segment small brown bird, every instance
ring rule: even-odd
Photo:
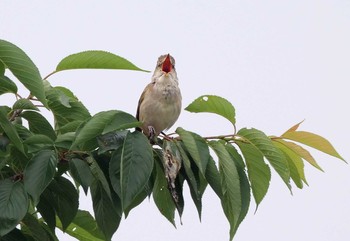
[[[148,84],[141,95],[138,104],[136,118],[143,123],[142,124],[141,128],[144,134],[152,141],[163,131],[168,129],[175,123],[179,116],[181,111],[181,103],[182,99],[180,90],[178,86],[178,80],[175,68],[175,61],[173,57],[168,54],[159,57],[157,63],[155,70],[153,74],[151,83]]]

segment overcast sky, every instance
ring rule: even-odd
[[[24,50],[37,65],[43,76],[53,71],[60,60],[67,55],[81,51],[95,49],[106,50],[124,57],[143,69],[153,70],[159,54],[170,53],[175,57],[177,70],[185,107],[201,94],[214,94],[227,98],[236,108],[237,128],[254,127],[272,135],[279,135],[293,125],[305,119],[300,129],[317,133],[329,139],[343,157],[350,162],[349,136],[350,132],[349,104],[350,100],[350,2],[346,0],[306,0],[283,1],[279,0],[251,1],[230,0],[204,1],[193,0],[141,1],[34,1],[0,0],[0,38],[10,41]],[[237,232],[235,239],[241,241],[264,240],[276,241],[315,240],[321,241],[338,240],[350,240],[350,167],[343,162],[314,150],[313,155],[326,172],[321,172],[306,164],[306,177],[310,186],[299,191],[294,185],[292,197],[280,178],[274,173],[268,194],[254,215],[255,203],[251,202],[251,209]],[[201,224],[187,188],[185,188],[185,208],[181,226],[177,217],[177,230],[159,213],[153,201],[147,201],[132,211],[127,220],[123,220],[112,240],[165,240],[169,241],[188,240],[229,240],[229,225],[222,211],[219,200],[209,188],[204,195]],[[151,73],[122,71],[83,70],[62,72],[49,78],[52,84],[65,86],[71,89],[93,114],[103,110],[118,109],[135,114],[138,99],[145,85],[150,81]],[[183,111],[173,129],[179,126],[206,136],[216,134],[230,134],[230,123],[217,116],[206,114],[193,114]],[[13,95],[0,96],[0,105],[14,103]],[[80,208],[91,210],[90,196],[81,199]],[[60,240],[74,240],[65,234]]]

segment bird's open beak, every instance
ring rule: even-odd
[[[172,65],[170,58],[170,55],[168,54],[165,59],[162,65],[162,71],[167,72],[165,73],[169,73],[172,69],[173,68]]]

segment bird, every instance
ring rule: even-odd
[[[137,120],[141,122],[141,127],[136,129],[143,132],[147,136],[151,143],[155,143],[155,139],[160,134],[172,127],[177,120],[181,112],[182,98],[177,75],[175,68],[175,59],[169,54],[159,56],[156,67],[152,76],[151,82],[145,88],[140,97],[138,104],[136,116]]]

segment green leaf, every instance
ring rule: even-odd
[[[18,90],[16,85],[12,80],[7,77],[0,74],[0,95],[1,95],[5,93],[17,93]],[[1,64],[1,60],[0,62]]]
[[[23,127],[22,123],[18,124],[17,122],[19,122],[16,120],[20,120],[21,122],[22,118],[21,117],[17,117],[16,116],[15,121],[12,122],[12,123],[16,129],[17,132],[20,138],[20,139],[25,140],[33,135],[33,133],[27,129],[24,125]]]
[[[75,238],[79,240],[90,241],[104,241],[105,239],[103,234],[99,228],[95,220],[91,214],[87,211],[82,210],[78,210],[77,214],[69,226],[68,226],[64,231],[61,223],[57,218],[57,227],[59,228],[66,233]]]
[[[54,176],[56,171],[57,161],[57,157],[55,152],[50,150],[42,150],[35,155],[28,163],[24,171],[24,180],[23,180],[26,191],[30,194],[34,201],[34,203],[38,203],[39,197],[44,190],[49,184],[52,180]]]
[[[55,143],[55,147],[63,148],[66,149],[70,149],[73,142],[75,138],[75,132],[67,132],[69,133],[60,134],[58,135],[56,140]]]
[[[246,164],[249,178],[251,185],[252,191],[257,207],[257,208],[265,196],[268,190],[271,177],[271,173],[269,167],[265,162],[262,154],[254,145],[241,142],[237,142],[238,145],[245,159]]]
[[[292,132],[287,132],[282,135],[281,137],[283,138],[292,140],[307,145],[316,149],[320,151],[345,161],[338,153],[334,148],[330,142],[326,139],[316,134],[304,131],[290,131]]]
[[[109,52],[97,50],[92,50],[86,51],[70,55],[61,60],[56,68],[56,72],[64,70],[77,69],[116,69],[133,70],[149,72],[150,71],[143,70],[139,68],[127,60],[121,57]]]
[[[0,59],[8,68],[18,79],[24,86],[46,106],[47,104],[45,95],[43,82],[38,69],[29,57],[19,48],[11,43],[4,40],[0,40]]]
[[[39,134],[35,134],[31,136],[30,136],[23,141],[23,143],[28,145],[39,144],[52,145],[54,144],[53,140],[49,137],[45,135]]]
[[[28,229],[31,235],[35,240],[40,241],[50,241],[50,237],[49,236],[40,224],[37,218],[32,215],[28,213],[27,213],[23,219],[22,221],[23,223]],[[23,230],[23,227],[22,228]]]
[[[77,146],[98,136],[106,133],[111,131],[138,126],[138,121],[133,117],[129,114],[120,111],[114,110],[106,111],[100,112],[95,115],[89,120],[87,122],[82,128],[78,134],[74,142],[72,147]]]
[[[7,116],[6,108],[2,106],[0,108],[0,126],[3,130],[13,145],[20,151],[24,154],[24,148],[21,140],[15,128],[8,119]]]
[[[83,188],[85,192],[85,194],[87,194],[88,188],[92,183],[94,178],[91,171],[89,166],[86,161],[76,158],[74,158],[69,161],[70,171],[72,175],[72,176]]]
[[[218,157],[219,161],[219,167],[221,179],[222,189],[223,194],[221,202],[225,215],[228,220],[230,224],[230,240],[232,240],[236,232],[239,219],[241,213],[242,203],[239,176],[234,161],[222,143],[218,141],[212,141],[209,143]]]
[[[128,132],[127,130],[121,130],[123,131],[112,132],[102,135],[98,137],[98,146],[99,144],[98,154],[102,154],[106,152],[118,149],[119,147],[123,145],[125,138]]]
[[[42,221],[42,219],[40,219],[40,224],[41,226],[45,231],[49,237],[49,240],[52,241],[59,241],[56,235],[55,236],[55,232],[51,230],[50,229],[47,224]]]
[[[100,229],[104,234],[106,240],[110,240],[115,231],[117,230],[120,223],[121,217],[118,213],[113,204],[109,196],[106,192],[101,182],[95,179],[91,186],[91,193],[96,221]]]
[[[182,165],[184,167],[185,173],[185,178],[188,183],[190,189],[190,193],[198,212],[199,218],[201,221],[202,203],[202,197],[208,183],[204,177],[199,171],[199,169],[195,164],[193,160],[184,149],[182,145],[180,143],[176,143],[176,146],[181,155]],[[180,191],[181,191],[182,194],[182,188]],[[208,172],[208,170],[205,171]]]
[[[112,196],[109,184],[106,177],[104,173],[97,162],[92,156],[88,156],[86,159],[89,166],[91,170],[91,172],[96,180],[99,181],[99,185],[101,185],[108,196],[112,201]]]
[[[241,212],[238,219],[236,227],[236,232],[238,227],[243,220],[247,214],[249,209],[250,203],[250,189],[251,189],[247,175],[245,171],[245,165],[243,160],[241,156],[238,152],[235,147],[230,144],[226,143],[225,147],[227,151],[228,151],[235,163],[239,177],[240,182],[241,200],[241,206],[242,204]]]
[[[36,134],[40,134],[45,135],[49,137],[53,140],[57,139],[56,138],[56,134],[51,125],[44,116],[43,117],[40,113],[33,111],[24,111],[26,112],[22,112],[20,116],[24,118],[28,121],[30,131],[31,131]]]
[[[201,112],[205,112],[214,113],[219,115],[225,118],[230,121],[234,126],[235,124],[235,110],[233,106],[230,102],[223,98],[218,96],[210,95],[204,95],[199,97],[195,100],[188,106],[184,109],[190,112],[200,113]]]
[[[113,131],[120,130],[137,127],[140,125],[140,122],[133,116],[125,112],[119,111],[115,111],[115,114],[113,118],[112,118],[110,122],[108,122],[103,131],[102,134],[105,134]]]
[[[52,149],[54,144],[54,143],[52,140],[52,139],[45,135],[38,134],[34,134],[23,141],[24,144],[27,145],[27,152],[30,153],[34,153],[44,149]]]
[[[155,181],[153,189],[153,198],[156,205],[161,214],[172,224],[176,227],[175,220],[174,221],[175,215],[175,211],[176,207],[171,194],[168,188],[168,182],[165,176],[164,170],[162,165],[157,161],[155,161],[156,170],[156,174]]]
[[[65,89],[56,87],[50,89],[46,92],[47,96],[48,102],[49,107],[53,113],[55,118],[56,129],[74,121],[79,121],[83,122],[91,117],[88,110],[86,108],[77,98],[73,96]]]
[[[59,130],[58,130],[60,134],[64,134],[70,132],[75,132],[78,128],[78,127],[84,122],[79,120],[77,121],[73,121],[66,124],[59,128]]]
[[[76,215],[78,209],[79,201],[79,196],[77,191],[72,183],[67,179],[61,176],[56,176],[52,181],[48,187],[49,193],[45,194],[50,196],[49,197],[53,204],[53,206],[62,224],[63,232],[72,221]]]
[[[176,134],[177,132],[180,136],[182,141],[183,141],[184,145],[196,164],[203,176],[205,176],[206,169],[210,156],[208,146],[206,142],[202,137],[195,133],[188,131],[184,130],[184,129],[180,127],[176,129]]]
[[[207,167],[205,177],[209,184],[217,195],[221,199],[223,195],[222,193],[222,189],[221,180],[220,174],[215,163],[215,162],[211,156],[210,158]]]
[[[182,167],[183,165],[186,175],[186,179],[191,187],[193,188],[194,192],[198,194],[198,185],[193,171],[191,167],[191,161],[187,155],[187,154],[183,148],[182,147],[180,143],[176,143],[178,149],[180,153],[182,162]]]
[[[264,156],[280,176],[290,190],[291,190],[290,179],[290,175],[287,161],[285,157],[281,151],[274,146],[270,138],[265,135],[262,131],[253,128],[251,129],[244,128],[239,130],[237,134],[256,147]]]
[[[125,218],[127,218],[131,210],[136,207],[140,204],[148,197],[151,195],[153,186],[153,182],[149,180],[148,184],[146,185],[145,186],[143,190],[138,194],[130,205],[124,210]]]
[[[23,183],[18,181],[16,182],[9,179],[0,180],[0,224],[1,222],[0,229],[0,237],[1,237],[8,233],[18,225],[25,215],[27,211],[29,203],[28,196],[25,191]]]
[[[27,109],[39,111],[39,110],[30,100],[26,99],[22,99],[24,98],[18,100],[14,103],[13,108],[13,110]]]
[[[290,174],[293,181],[298,188],[302,189],[303,187],[302,178],[306,183],[304,172],[304,165],[302,160],[300,156],[297,155],[291,150],[279,142],[273,141],[274,145],[281,150],[284,154],[288,163],[290,171]]]
[[[152,149],[147,138],[140,132],[137,131],[132,133],[129,132],[126,136],[122,148],[118,148],[113,154],[111,158],[109,171],[110,171],[109,175],[112,183],[113,188],[119,196],[121,200],[123,210],[125,210],[132,202],[135,198],[143,189],[149,180],[153,167],[153,158]]]
[[[11,162],[11,166],[16,167],[14,168],[17,172],[18,173],[22,173],[25,168],[31,157],[32,156],[28,157],[26,156],[21,152],[13,146],[10,146],[9,149],[9,155]]]
[[[300,146],[292,142],[289,142],[282,139],[274,139],[274,141],[276,141],[284,145],[291,150],[296,154],[305,160],[318,169],[322,171],[323,171],[321,167],[318,165],[316,161],[311,154],[307,150]]]
[[[4,63],[0,60],[0,77],[4,75],[6,67],[5,67]]]

